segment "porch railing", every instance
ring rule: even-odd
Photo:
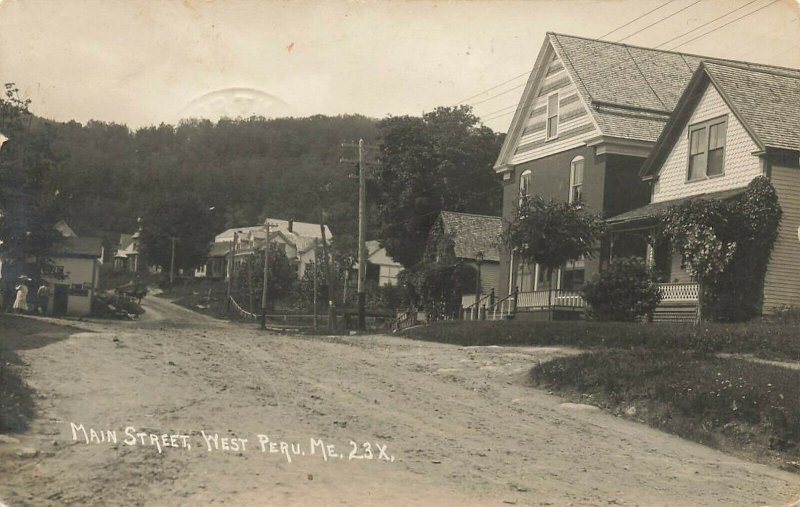
[[[659,285],[662,297],[661,302],[695,302],[698,300],[699,286],[697,283],[663,283]]]
[[[543,309],[559,307],[564,308],[584,308],[586,305],[585,301],[578,291],[555,289],[526,292],[519,292],[517,302],[517,308],[535,309],[539,308]]]

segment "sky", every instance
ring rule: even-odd
[[[188,115],[215,118],[221,115],[309,116],[358,113],[377,118],[393,115],[419,115],[438,106],[470,104],[493,130],[505,131],[547,31],[556,32],[653,47],[687,32],[664,48],[669,49],[709,31],[713,32],[676,48],[684,52],[800,68],[800,0],[629,0],[463,1],[437,2],[425,0],[389,2],[210,0],[0,0],[0,83],[15,82],[37,115],[57,120],[122,122],[133,128],[175,122]],[[711,21],[738,8],[725,18]]]

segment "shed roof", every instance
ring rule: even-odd
[[[674,206],[679,205],[691,200],[702,199],[726,200],[738,196],[746,190],[746,186],[741,188],[694,195],[678,199],[653,203],[629,211],[613,217],[607,218],[606,222],[613,229],[622,230],[650,223],[654,219],[661,213]]]

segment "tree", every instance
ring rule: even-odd
[[[627,321],[633,321],[640,317],[652,314],[661,299],[661,294],[658,284],[641,258],[627,258],[615,259],[610,263],[609,267],[598,275],[583,288],[583,294],[589,306],[589,315],[598,320]]]
[[[58,193],[51,186],[52,170],[57,161],[52,148],[54,137],[51,125],[35,118],[29,110],[30,100],[21,98],[19,91],[11,82],[5,85],[5,96],[0,98],[0,131],[9,139],[3,145],[0,154],[0,244],[0,250],[9,265],[23,266],[29,257],[34,258],[34,273],[27,273],[39,277],[43,266],[49,261],[48,256],[60,236],[54,227],[60,214]],[[10,273],[12,279],[19,273]],[[5,279],[9,278],[7,271]]]
[[[408,268],[414,265],[420,260],[427,234],[440,211],[445,210],[497,215],[501,208],[501,186],[492,169],[493,164],[502,142],[502,137],[481,124],[468,106],[440,107],[420,117],[403,116],[386,118],[378,124],[381,140],[380,164],[376,172],[375,189],[380,227],[379,236],[389,255]]]
[[[147,262],[165,269],[170,269],[172,257],[173,237],[175,252],[175,269],[193,269],[203,264],[207,258],[210,244],[219,228],[217,215],[193,193],[181,192],[176,194],[161,194],[147,209],[143,217],[141,241]]]
[[[262,248],[253,255],[245,257],[244,266],[237,268],[235,286],[237,301],[243,305],[245,300],[254,314],[260,308],[263,284],[264,252]],[[291,266],[282,246],[271,242],[268,269],[267,303],[269,308],[274,308],[275,302],[280,300],[291,294],[297,283],[297,274]]]
[[[578,203],[548,201],[537,195],[523,199],[519,206],[516,218],[508,226],[503,234],[504,242],[514,250],[516,257],[530,263],[540,264],[550,272],[559,268],[569,261],[576,260],[583,256],[592,257],[598,240],[605,231],[605,224],[598,215],[588,212]]]

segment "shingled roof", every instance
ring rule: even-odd
[[[456,258],[475,259],[477,252],[482,252],[485,260],[500,262],[499,247],[501,243],[502,227],[502,221],[500,217],[446,211],[442,211],[440,215],[445,234],[453,241]]]
[[[726,101],[754,136],[756,142],[764,147],[800,150],[800,70],[784,69],[755,69],[733,64],[724,64],[717,62],[704,62],[703,67]]]
[[[696,72],[659,137],[650,155],[644,163],[640,174],[646,178],[654,177],[660,170],[661,166],[680,135],[707,87],[714,86],[733,113],[739,120],[761,150],[772,148],[786,150],[800,151],[800,112],[797,107],[800,102],[800,69],[760,66],[756,67],[727,62],[703,62]]]
[[[655,142],[693,75],[703,61],[727,63],[734,63],[742,67],[755,70],[792,71],[787,69],[758,64],[642,47],[563,34],[548,32],[547,39],[557,54],[590,111],[602,134],[606,136]]]

